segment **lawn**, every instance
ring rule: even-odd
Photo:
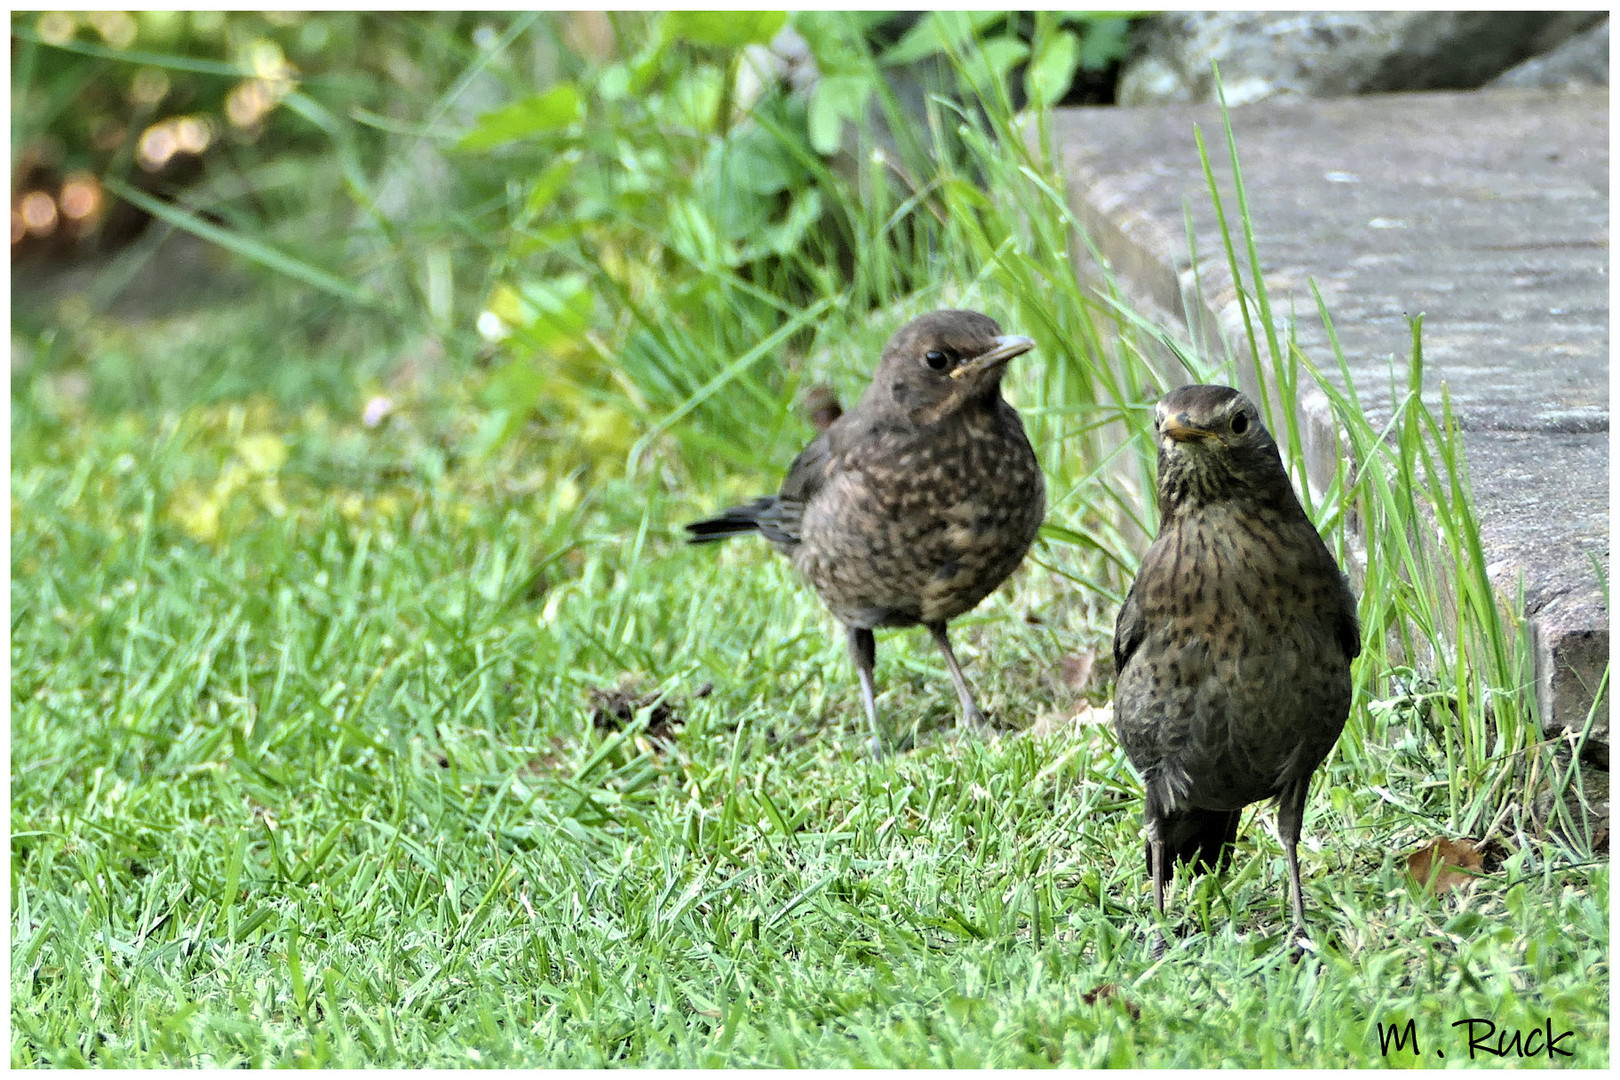
[[[1356,1067],[1463,1063],[1511,1033],[1552,1032],[1563,1064],[1608,1065],[1608,863],[1577,830],[1536,821],[1532,798],[1562,767],[1535,727],[1522,621],[1476,559],[1464,468],[1444,412],[1422,405],[1419,328],[1390,430],[1372,431],[1350,397],[1335,408],[1365,467],[1311,499],[1330,546],[1356,564],[1365,642],[1349,728],[1312,788],[1301,849],[1312,948],[1290,955],[1285,865],[1269,806],[1246,813],[1232,870],[1175,884],[1170,950],[1155,960],[1138,786],[1107,722],[1112,618],[1152,526],[1149,344],[1176,348],[1216,379],[1233,373],[1108,299],[1108,279],[1088,276],[1051,168],[1007,110],[961,128],[968,167],[929,184],[940,213],[898,232],[881,201],[846,223],[854,276],[813,245],[744,265],[639,253],[651,212],[643,202],[567,235],[529,217],[503,235],[486,301],[520,331],[494,346],[307,295],[275,265],[248,298],[140,319],[66,305],[14,328],[11,465],[11,1058],[13,1066],[1256,1066]],[[959,735],[949,677],[923,631],[880,634],[878,707],[900,749],[873,761],[842,632],[765,543],[688,548],[679,526],[774,484],[812,429],[799,406],[812,383],[854,400],[886,335],[912,313],[953,304],[982,308],[1041,343],[1008,381],[1049,475],[1049,526],[1018,576],[952,629],[959,655],[996,732]],[[1437,896],[1411,879],[1406,857],[1440,836],[1494,840],[1486,874]],[[1286,340],[1254,347],[1285,400],[1330,357],[1303,358]],[[518,256],[541,237],[600,257],[525,281]],[[824,189],[868,182],[804,166]],[[1238,247],[1250,208],[1232,205]]]

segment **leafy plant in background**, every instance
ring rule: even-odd
[[[772,448],[693,444],[710,425],[674,426],[675,410],[741,412],[753,430],[799,438],[779,404],[803,372],[768,372],[760,343],[789,340],[800,354],[813,350],[818,328],[840,333],[861,314],[918,288],[944,211],[930,182],[944,148],[931,138],[925,118],[900,103],[893,88],[898,73],[933,61],[912,79],[920,88],[969,97],[985,92],[1033,54],[1006,13],[929,13],[885,49],[876,40],[890,18],[882,13],[685,13],[617,17],[613,53],[566,82],[484,115],[458,145],[463,152],[483,153],[517,182],[487,311],[507,357],[484,394],[491,413],[477,446],[491,451],[534,417],[581,434],[592,459],[646,448],[649,439],[671,431],[693,460],[716,454],[742,465]],[[1044,16],[1034,19],[1035,57],[1026,79],[1032,101],[1061,99],[1078,67],[1100,67],[1121,51],[1124,19]],[[626,385],[643,414],[626,417],[619,393],[603,396],[611,379]],[[718,379],[734,387],[723,407],[703,392]],[[947,62],[964,53],[981,61],[963,66]]]
[[[891,13],[675,12],[666,15],[561,13],[504,18],[444,13],[422,20],[375,14],[125,13],[14,15],[15,150],[100,185],[99,204],[124,216],[88,231],[116,239],[132,231],[130,208],[199,235],[318,300],[299,321],[318,326],[333,310],[388,334],[445,339],[455,357],[474,353],[473,323],[503,343],[480,393],[487,418],[468,448],[488,454],[536,419],[541,445],[562,448],[549,434],[567,428],[578,451],[558,468],[593,466],[648,449],[676,425],[672,412],[744,355],[745,413],[753,425],[791,440],[801,434],[777,403],[803,373],[766,368],[782,339],[803,355],[818,337],[917,288],[942,208],[928,185],[935,157],[960,148],[931,138],[921,112],[928,91],[962,99],[989,92],[1018,66],[1031,103],[1059,101],[1079,72],[1100,70],[1123,52],[1126,16],[927,13],[902,31]],[[789,80],[768,44],[784,32],[799,51]],[[724,447],[694,445],[690,426],[675,435],[686,456],[703,463]],[[21,198],[60,202],[54,191],[14,192],[13,237]],[[129,256],[126,282],[152,252],[149,244]],[[902,105],[890,84],[900,79],[917,91]],[[456,121],[482,100],[491,104],[466,127]],[[619,389],[639,406],[627,414]]]
[[[1022,104],[1042,109],[1066,102],[1078,72],[1101,73],[1127,54],[1129,21],[1137,13],[1015,13],[995,11],[942,11],[925,13],[897,41],[877,52],[875,71],[869,42],[850,41],[849,31],[869,35],[885,21],[882,14],[849,17],[828,13],[799,13],[793,23],[809,42],[823,76],[812,96],[810,123],[811,144],[819,153],[830,154],[838,150],[842,123],[862,123],[868,105],[898,70],[925,61],[961,59],[960,65],[942,64],[940,71],[958,95],[996,96],[1004,87],[1021,88],[1010,76],[1022,65]]]

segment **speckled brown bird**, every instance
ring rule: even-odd
[[[1350,663],[1360,650],[1355,600],[1341,571],[1294,494],[1277,448],[1252,401],[1229,387],[1193,385],[1173,390],[1158,402],[1155,413],[1160,527],[1117,619],[1115,642],[1117,676],[1114,722],[1123,747],[1144,782],[1148,868],[1160,914],[1173,859],[1219,870],[1229,862],[1243,806],[1274,796],[1278,801],[1278,827],[1288,861],[1295,934],[1305,932],[1297,847],[1309,781],[1340,735],[1351,703]]]
[[[1018,414],[999,392],[1005,364],[1035,346],[1030,337],[1003,335],[996,321],[976,311],[940,310],[910,321],[889,340],[871,384],[855,407],[832,422],[793,462],[780,490],[686,527],[694,544],[757,531],[788,557],[846,628],[876,755],[884,751],[875,707],[875,627],[927,626],[951,673],[966,724],[978,726],[985,722],[949,643],[946,624],[990,595],[1020,564],[1044,517],[1044,480]]]

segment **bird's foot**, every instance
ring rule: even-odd
[[[1306,954],[1316,952],[1316,945],[1311,939],[1303,923],[1295,923],[1289,935],[1290,948],[1289,953],[1291,962],[1298,963]]]
[[[1150,958],[1156,961],[1162,958],[1168,947],[1167,939],[1162,928],[1154,931],[1152,937],[1152,942],[1150,950]]]

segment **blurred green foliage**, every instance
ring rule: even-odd
[[[466,41],[477,20],[454,12],[408,18],[361,12],[14,12],[12,16],[12,151],[14,163],[65,171],[86,170],[104,179],[131,180],[141,165],[140,141],[154,124],[194,116],[209,129],[208,148],[192,155],[222,160],[222,168],[245,168],[288,150],[329,148],[330,133],[314,123],[305,102],[346,116],[359,110],[385,111],[404,74],[426,70],[449,44]],[[374,168],[382,140],[375,138],[367,149]]]
[[[316,297],[304,321],[371,319],[403,349],[413,337],[443,342],[455,362],[492,361],[476,387],[487,420],[468,445],[486,454],[526,430],[562,470],[637,459],[672,436],[683,458],[744,464],[773,446],[737,446],[707,433],[742,425],[793,442],[802,432],[783,404],[809,372],[769,365],[784,349],[801,358],[863,315],[927,285],[944,212],[936,184],[942,167],[963,157],[943,102],[1051,105],[1125,51],[1124,14],[743,12],[472,14],[468,13],[114,13],[13,15],[13,157],[54,171],[90,170],[127,203],[223,248],[259,270],[266,287]],[[142,136],[179,117],[197,118],[211,136],[207,149],[144,162]],[[713,397],[719,381],[732,386],[722,407]],[[712,423],[675,424],[693,412]]]
[[[672,430],[690,456],[759,454],[761,447],[707,443],[705,432],[738,426],[765,432],[783,429],[781,382],[750,370],[753,346],[784,327],[801,353],[815,351],[820,327],[840,333],[864,311],[884,307],[926,284],[944,210],[935,185],[942,168],[964,157],[937,102],[981,100],[1048,105],[1063,98],[1078,68],[1103,66],[1123,51],[1125,19],[1043,15],[1024,20],[996,12],[926,14],[897,35],[889,13],[796,12],[615,17],[612,48],[542,92],[483,114],[457,144],[462,152],[488,154],[487,169],[507,174],[509,199],[486,310],[499,319],[505,365],[490,386],[491,416],[479,443],[487,451],[533,417],[583,439],[590,457],[635,453],[674,416],[696,411],[709,421]],[[719,381],[734,385],[722,405],[704,392]],[[621,408],[625,396],[640,405],[640,417]]]

